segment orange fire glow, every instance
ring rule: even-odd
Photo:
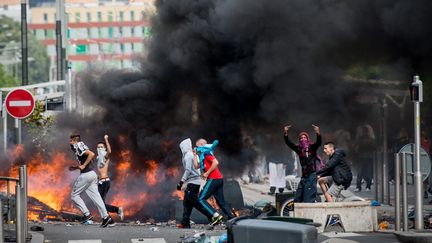
[[[173,191],[171,195],[174,197],[176,197],[176,195],[179,199],[180,200],[184,200],[184,193],[183,191],[179,191],[175,190],[177,191]]]
[[[145,178],[148,185],[155,186],[158,182],[156,176],[157,178],[157,171],[159,166],[158,165],[156,161],[152,160],[145,161],[147,162],[148,168],[146,172],[146,178]]]

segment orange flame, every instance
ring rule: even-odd
[[[148,168],[146,172],[146,180],[147,184],[152,185],[150,186],[155,186],[158,182],[156,178],[157,175],[158,165],[155,160],[150,160],[146,161]]]

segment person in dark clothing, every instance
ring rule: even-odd
[[[296,202],[315,202],[317,189],[316,187],[317,181],[316,170],[317,172],[317,164],[320,164],[320,160],[317,155],[317,151],[321,144],[321,139],[320,130],[318,126],[312,125],[316,134],[317,138],[315,143],[311,143],[309,136],[306,132],[301,132],[299,135],[299,144],[297,145],[290,140],[288,136],[288,132],[291,126],[284,126],[284,139],[287,146],[297,153],[299,157],[302,170],[302,176],[300,182],[298,186],[294,200]]]
[[[206,210],[202,207],[198,200],[199,191],[201,183],[200,176],[198,170],[194,166],[194,156],[192,150],[192,142],[190,138],[189,138],[182,141],[179,145],[182,153],[182,160],[184,171],[184,173],[180,181],[177,185],[177,189],[179,192],[182,188],[184,183],[188,184],[187,185],[184,191],[183,208],[183,216],[180,224],[177,225],[178,228],[190,228],[190,216],[194,207],[204,215],[211,221],[212,215]]]
[[[317,172],[317,177],[327,176],[331,175],[333,183],[328,190],[324,191],[323,192],[327,202],[333,202],[333,198],[337,197],[343,189],[347,189],[351,185],[352,177],[352,173],[350,168],[348,164],[345,159],[345,152],[342,150],[336,149],[333,142],[328,142],[324,144],[324,153],[329,157],[328,161],[322,169]]]
[[[355,150],[357,154],[358,173],[357,178],[357,187],[355,191],[361,191],[361,184],[363,178],[366,183],[366,191],[371,191],[371,185],[373,173],[373,154],[376,146],[375,141],[375,136],[372,127],[369,125],[364,125],[359,128],[359,132],[357,135],[355,146]]]

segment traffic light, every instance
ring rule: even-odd
[[[411,100],[415,102],[423,102],[423,88],[422,81],[418,78],[420,77],[416,75],[415,77],[414,75],[414,79],[411,85],[410,86],[410,92]]]

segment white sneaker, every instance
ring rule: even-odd
[[[366,188],[365,191],[368,192],[372,190],[370,188]]]
[[[362,189],[357,188],[353,191],[358,192],[362,191],[360,190]]]
[[[118,215],[121,221],[123,221],[124,217],[124,214],[123,209],[124,208],[120,207],[119,206]]]

